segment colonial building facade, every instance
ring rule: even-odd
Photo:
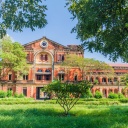
[[[58,43],[49,39],[46,37],[42,37],[42,38],[29,43],[23,45],[27,54],[27,59],[26,57],[27,62],[29,65],[29,70],[27,75],[23,75],[22,77],[18,78],[15,77],[17,76],[13,72],[9,72],[8,77],[7,75],[6,79],[0,88],[2,90],[6,90],[4,91],[11,90],[19,94],[22,93],[26,96],[28,97],[32,97],[36,99],[41,99],[46,97],[47,96],[45,92],[42,92],[42,88],[53,81],[54,79],[58,79],[64,81],[78,81],[82,80],[82,77],[81,72],[79,68],[70,68],[68,74],[65,68],[59,65],[65,60],[65,55],[70,54],[75,54],[79,56],[84,57],[84,50],[80,47],[77,45],[71,45],[65,46]],[[112,78],[114,79],[107,78],[104,74],[98,75],[92,74],[91,79],[92,83],[96,78],[98,80],[99,84],[95,85],[91,90],[94,95],[97,89],[98,90],[102,92],[105,98],[109,96],[107,95],[111,92],[117,93],[123,91],[121,90],[125,87],[124,85],[120,85],[119,80],[120,82],[120,76],[128,72],[128,64],[110,64],[114,69],[116,75]]]

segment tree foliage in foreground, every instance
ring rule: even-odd
[[[47,23],[47,22],[45,18],[46,16],[45,11],[47,10],[46,6],[41,3],[43,3],[42,0],[5,0],[0,3],[0,36],[1,39],[6,33],[6,30],[9,29],[13,30],[14,31],[22,31],[24,27],[25,28],[30,28],[31,30],[35,30],[35,28],[40,28],[44,27]]]
[[[6,75],[7,77],[8,73],[13,71],[17,73],[18,72],[23,73],[24,71],[24,74],[27,69],[26,56],[26,52],[25,54],[24,49],[22,45],[17,42],[13,42],[10,37],[6,36],[1,40],[0,41],[0,82]]]
[[[72,32],[76,32],[78,36],[83,42],[83,46],[90,51],[93,52],[93,51],[101,53],[106,56],[109,55],[110,60],[116,61],[120,56],[124,61],[128,62],[128,0],[68,0],[69,10],[78,21]]]
[[[77,102],[81,96],[81,95],[86,94],[89,88],[91,88],[92,85],[87,81],[84,81],[76,83],[70,83],[64,82],[66,83],[62,83],[59,81],[53,81],[52,83],[43,88],[43,91],[47,92],[49,94],[54,94],[55,96],[56,98],[57,96],[57,103],[64,109],[65,115],[68,115],[69,112],[74,106]]]

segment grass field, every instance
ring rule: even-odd
[[[128,106],[126,105],[120,106],[122,105],[104,106],[98,106],[94,105],[90,106],[84,105],[76,105],[71,111],[69,116],[65,117],[63,114],[63,109],[56,104],[30,104],[24,105],[20,104],[18,105],[14,104],[16,105],[0,105],[0,128],[128,128]]]

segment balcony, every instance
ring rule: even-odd
[[[33,83],[33,80],[16,80],[16,83]]]
[[[16,81],[14,80],[0,80],[1,85],[2,84],[11,83],[16,83]]]
[[[53,81],[49,80],[35,80],[35,83],[42,84],[49,84]]]
[[[34,74],[39,75],[50,75],[52,73],[50,72],[37,72]]]

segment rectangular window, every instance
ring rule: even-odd
[[[23,87],[23,95],[26,96],[27,96],[27,87]]]
[[[45,78],[45,80],[50,80],[50,75],[46,75]]]
[[[60,54],[58,56],[58,61],[64,61],[64,55]]]
[[[42,80],[42,75],[37,75],[37,80]]]
[[[28,80],[28,75],[23,75],[23,80]]]
[[[8,79],[11,80],[12,80],[12,74],[9,74]]]
[[[23,75],[23,80],[28,80],[28,75]]]
[[[8,91],[12,91],[12,88],[10,87],[8,87]]]
[[[64,78],[64,74],[59,74],[59,80],[61,81],[62,80],[63,82]]]

